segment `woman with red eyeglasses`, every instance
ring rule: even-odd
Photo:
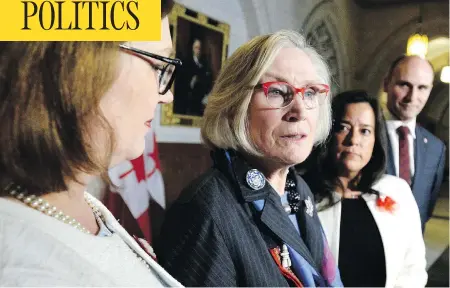
[[[177,201],[168,211],[159,241],[155,247],[161,265],[185,286],[309,286],[341,286],[340,277],[330,252],[314,206],[314,199],[308,186],[291,168],[306,159],[314,146],[326,139],[331,125],[329,85],[330,79],[326,64],[314,49],[307,45],[304,37],[294,31],[281,31],[276,33],[257,37],[242,46],[228,59],[211,92],[205,112],[201,131],[203,139],[212,151],[213,167],[186,187]]]
[[[168,58],[172,46],[167,15],[173,5],[172,1],[162,0],[161,42],[0,42],[0,286],[139,286],[146,287],[181,286],[179,282],[169,275],[152,257],[151,248],[146,243],[131,237],[105,207],[84,189],[91,178],[106,174],[107,170],[120,162],[138,157],[144,151],[144,139],[158,103],[170,103],[173,97],[169,91],[179,60]]]

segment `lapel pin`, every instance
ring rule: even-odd
[[[314,217],[313,216],[314,207],[311,199],[308,195],[308,197],[305,201],[306,208],[305,210],[307,211],[305,211],[310,217]]]
[[[280,254],[282,263],[282,267],[285,268],[290,268],[290,267],[292,264],[289,253],[288,249],[286,245],[287,244],[283,244],[282,246],[282,250]]]
[[[246,175],[246,181],[250,188],[257,190],[262,189],[265,185],[266,180],[265,179],[264,175],[259,171],[256,169],[252,169],[248,171]]]
[[[424,142],[425,144],[428,143],[428,139],[426,138],[424,138]]]

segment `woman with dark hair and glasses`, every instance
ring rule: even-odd
[[[327,142],[314,153],[318,157],[311,159],[313,164],[304,177],[314,193],[316,198],[318,213],[332,252],[338,264],[344,286],[357,287],[424,287],[427,279],[424,241],[422,237],[419,211],[409,186],[403,179],[385,174],[386,154],[386,135],[382,113],[377,100],[368,96],[365,91],[357,90],[340,93],[332,100],[333,122],[332,132]]]
[[[160,244],[155,246],[159,261],[173,276],[186,286],[223,286],[227,287],[246,286],[342,286],[313,205],[313,197],[307,185],[291,168],[307,158],[313,146],[326,139],[331,125],[329,91],[329,74],[326,64],[314,49],[307,44],[304,37],[294,31],[280,31],[275,33],[257,37],[237,49],[226,63],[217,79],[206,108],[201,132],[204,140],[212,151],[213,167],[191,183],[167,212],[160,239]]]
[[[170,103],[173,97],[169,91],[179,60],[168,58],[172,46],[167,16],[173,3],[162,0],[162,40],[155,42],[0,42],[0,286],[141,286],[145,287],[182,286],[152,259],[151,248],[140,240],[132,238],[100,202],[85,191],[85,187],[92,177],[106,174],[108,168],[124,160],[137,158],[143,152],[145,135],[158,103]]]

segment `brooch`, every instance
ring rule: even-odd
[[[286,244],[283,244],[281,254],[280,252],[282,266],[285,268],[290,268],[292,264],[290,257],[290,255],[287,247]]]
[[[395,207],[396,203],[391,197],[387,196],[381,196],[377,198],[376,204],[378,208],[383,209],[391,213],[395,210]]]
[[[246,175],[246,181],[250,188],[257,190],[262,189],[265,185],[266,180],[265,179],[264,175],[259,171],[256,169],[252,169],[248,171]]]
[[[313,217],[314,206],[310,197],[308,195],[308,197],[305,201],[306,209],[305,207],[305,212],[311,217]]]

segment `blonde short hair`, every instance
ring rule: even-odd
[[[237,49],[227,61],[217,79],[211,94],[208,98],[208,104],[205,110],[201,133],[204,142],[210,149],[232,149],[248,153],[257,156],[262,156],[251,139],[248,128],[248,109],[253,93],[253,88],[271,65],[280,50],[286,47],[296,47],[306,53],[310,58],[317,72],[319,79],[330,86],[330,74],[326,63],[320,55],[308,44],[303,36],[295,31],[282,30],[275,33],[256,37]],[[327,98],[319,108],[319,120],[316,133],[315,146],[325,141],[331,128],[331,94]]]

